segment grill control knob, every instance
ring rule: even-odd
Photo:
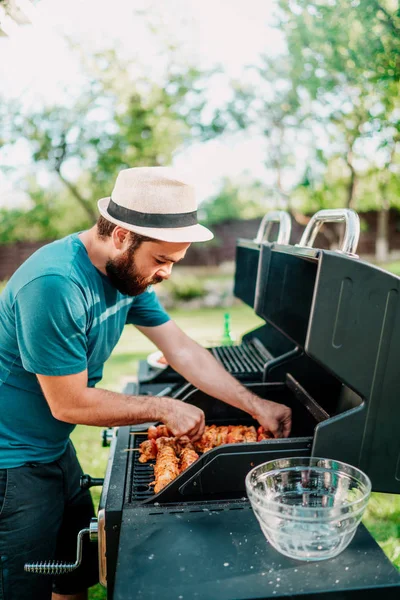
[[[113,438],[114,434],[113,428],[107,428],[102,431],[102,446],[105,447],[111,446],[110,445]]]
[[[104,478],[94,478],[87,474],[83,474],[80,478],[80,485],[81,489],[89,489],[90,487],[103,485],[104,481]]]

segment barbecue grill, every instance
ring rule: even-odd
[[[243,336],[241,344],[233,346],[219,346],[208,349],[228,372],[241,381],[262,381],[265,366],[275,356],[284,354],[293,348],[293,344],[284,336],[266,324],[261,327],[249,332]],[[263,216],[255,240],[241,239],[237,240],[236,253],[234,287],[234,295],[250,307],[254,309],[255,293],[259,258],[261,245],[271,246],[269,239],[275,223],[278,227],[277,235],[277,243],[285,245],[289,243],[291,232],[291,217],[286,211],[273,211]],[[177,389],[182,382],[182,377],[169,366],[161,372],[148,365],[147,361],[139,361],[138,381],[142,383],[173,383],[173,389]]]
[[[398,434],[400,382],[397,365],[400,341],[399,278],[361,261],[355,255],[358,220],[353,212],[320,211],[312,220],[299,245],[261,244],[255,298],[256,310],[269,327],[288,339],[295,351],[271,359],[265,368],[264,381],[244,382],[246,386],[262,397],[291,406],[294,426],[289,438],[217,447],[204,454],[158,494],[151,492],[152,466],[139,463],[137,448],[146,437],[139,427],[121,427],[113,436],[97,521],[91,525],[91,538],[98,536],[101,578],[110,599],[162,598],[244,600],[279,597],[348,599],[399,598],[400,576],[362,525],[349,547],[337,557],[324,563],[300,563],[279,554],[267,544],[245,496],[245,476],[251,468],[266,461],[287,456],[323,456],[356,465],[370,476],[374,491],[400,493],[400,438]],[[214,399],[184,381],[174,391],[175,398],[203,408],[207,423],[253,425],[254,421],[248,414]],[[326,220],[345,220],[347,225],[344,242],[347,253],[314,249],[312,243],[319,226]],[[157,394],[161,382],[140,383],[137,387],[130,383],[125,392],[146,391]]]

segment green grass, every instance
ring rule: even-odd
[[[383,268],[393,273],[398,276],[400,276],[400,261],[396,261],[394,262],[388,263],[384,265],[379,265]]]
[[[137,331],[133,326],[127,326],[111,357],[104,367],[103,379],[100,385],[108,389],[119,391],[121,377],[137,374],[137,361],[156,349],[154,345]],[[227,309],[218,308],[214,309],[208,309],[169,311],[170,315],[187,334],[201,344],[207,346],[218,343],[222,336],[223,326],[223,317]],[[262,320],[255,316],[252,310],[245,306],[237,305],[228,309],[231,316],[231,328],[234,335],[238,338],[245,332],[262,324]]]

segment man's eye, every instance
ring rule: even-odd
[[[160,265],[164,264],[164,261],[156,259],[155,258],[155,262]]]

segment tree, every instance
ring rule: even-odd
[[[143,75],[131,78],[132,64],[119,60],[114,49],[85,58],[83,67],[87,75],[87,83],[83,88],[79,97],[62,106],[46,107],[39,111],[25,114],[21,107],[13,106],[15,117],[12,121],[12,127],[7,129],[0,118],[0,139],[4,150],[24,139],[30,147],[34,164],[43,168],[52,175],[51,186],[60,199],[71,206],[71,199],[79,205],[79,220],[73,228],[90,226],[98,215],[95,206],[96,199],[109,195],[117,173],[121,168],[141,165],[152,166],[169,164],[174,151],[188,138],[195,121],[195,114],[200,114],[204,104],[199,83],[206,75],[194,68],[172,63],[166,73],[165,80],[158,85]],[[39,195],[32,185],[32,179],[24,174],[25,188],[37,209],[31,216],[50,210],[48,191],[44,190]]]
[[[200,217],[204,222],[210,226],[223,221],[251,219],[263,216],[272,205],[271,196],[271,191],[266,188],[261,182],[245,179],[232,181],[225,177],[222,182],[221,188],[218,194],[203,202],[199,210]]]
[[[227,122],[234,122],[239,130],[246,130],[248,134],[254,137],[263,137],[265,145],[265,155],[264,164],[274,182],[273,187],[290,212],[293,208],[290,203],[289,187],[283,183],[287,177],[287,173],[296,168],[296,160],[295,149],[301,142],[301,138],[307,133],[309,114],[307,108],[303,105],[297,91],[290,78],[290,62],[288,57],[284,56],[271,58],[265,55],[260,57],[260,64],[248,68],[248,83],[234,82],[235,95],[233,99],[227,106]]]
[[[325,123],[330,130],[336,150],[324,149],[324,164],[339,156],[345,160],[348,172],[346,199],[346,205],[351,206],[358,202],[357,187],[359,180],[379,170],[383,181],[387,181],[387,174],[396,163],[400,128],[399,110],[400,102],[400,12],[393,3],[386,0],[370,0],[349,2],[345,0],[290,0],[280,0],[281,14],[280,25],[285,30],[291,62],[291,79],[296,89],[305,91],[313,105],[317,120]],[[387,254],[388,241],[386,236],[390,186],[386,184],[381,185],[377,208],[381,210],[377,247],[381,258]],[[357,169],[357,164],[364,164],[363,169]]]

